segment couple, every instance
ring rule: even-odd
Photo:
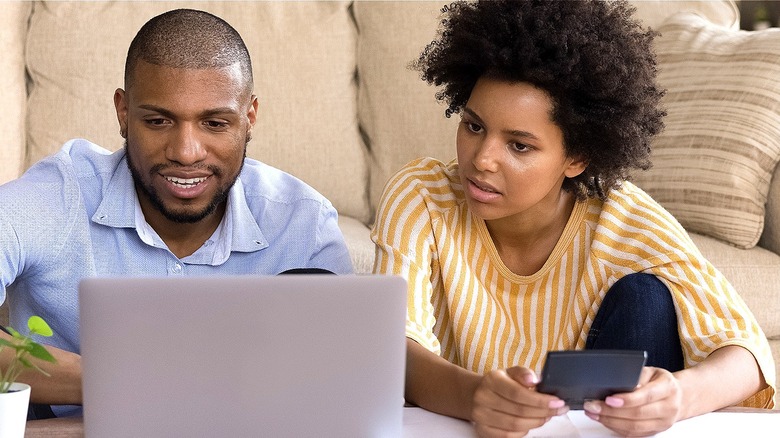
[[[647,168],[650,138],[663,128],[649,32],[635,25],[623,2],[535,2],[489,1],[459,4],[447,10],[441,33],[415,64],[425,80],[442,87],[449,114],[460,115],[455,161],[446,164],[425,158],[407,165],[388,184],[372,234],[377,248],[376,272],[402,274],[409,282],[407,400],[434,411],[471,420],[480,436],[521,435],[567,409],[561,400],[533,391],[544,352],[552,349],[627,348],[648,350],[650,361],[637,390],[585,406],[588,416],[623,434],[649,434],[666,429],[679,419],[738,403],[769,407],[774,392],[771,372],[759,366],[772,360],[762,333],[727,281],[702,257],[673,218],[639,189],[624,180],[631,168]],[[43,311],[57,333],[52,350],[58,360],[51,377],[32,382],[35,402],[59,405],[80,404],[76,287],[80,277],[112,274],[167,275],[169,266],[182,266],[185,274],[234,273],[274,274],[300,267],[350,273],[351,263],[331,204],[298,180],[243,156],[257,114],[249,56],[239,35],[224,21],[200,11],[176,10],[154,18],[139,31],[128,52],[124,87],[113,96],[126,148],[112,155],[85,141],[68,142],[59,153],[32,167],[23,177],[0,188],[0,201],[27,206],[20,211],[0,213],[3,300],[8,289],[15,321]],[[720,313],[707,315],[707,300],[726,302]],[[318,234],[295,235],[297,222]],[[55,406],[56,414],[67,414],[68,407]]]

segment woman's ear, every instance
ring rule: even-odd
[[[588,160],[581,156],[577,156],[573,157],[570,157],[566,160],[570,161],[564,171],[564,175],[569,178],[573,178],[581,174],[586,169],[588,164]]]

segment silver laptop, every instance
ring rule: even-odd
[[[401,437],[405,359],[406,282],[394,276],[283,275],[279,276],[184,277],[176,278],[96,278],[83,280],[80,286],[80,318],[85,436],[90,437]]]

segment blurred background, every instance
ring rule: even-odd
[[[780,16],[780,0],[740,0],[738,3],[740,11],[740,28],[744,30],[759,30],[771,27],[778,27],[778,20]]]

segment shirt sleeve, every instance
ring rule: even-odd
[[[764,408],[773,406],[775,379],[774,363],[768,342],[751,311],[724,275],[703,256],[681,224],[667,211],[642,190],[630,183],[625,183],[620,190],[611,192],[611,200],[605,203],[601,214],[602,222],[601,244],[605,247],[622,248],[618,257],[616,251],[610,263],[613,269],[628,272],[646,272],[657,276],[670,290],[676,308],[679,334],[686,367],[691,367],[701,362],[717,349],[731,345],[741,346],[753,354],[768,386],[742,403],[745,405]]]
[[[751,352],[756,360],[768,386],[763,390],[743,402],[742,405],[763,408],[770,408],[774,406],[773,400],[776,386],[774,362],[767,339],[751,311],[726,278],[706,260],[693,254],[691,259],[661,264],[652,269],[652,273],[661,279],[671,291],[677,308],[679,332],[687,367],[692,366],[702,361],[710,354],[720,348],[731,345],[741,346]]]
[[[4,303],[6,296],[6,287],[12,283],[20,272],[21,261],[20,256],[20,247],[18,237],[14,229],[4,216],[0,216],[0,304]]]
[[[377,274],[386,274],[399,275],[407,280],[408,290],[406,336],[436,354],[441,354],[441,346],[433,331],[436,322],[432,300],[433,287],[432,280],[435,276],[435,250],[431,215],[426,203],[425,190],[421,187],[415,171],[420,171],[410,164],[393,177],[386,187],[377,212],[377,219],[372,229],[371,237],[375,245],[376,257],[373,271]]]
[[[334,207],[327,201],[323,201],[320,210],[318,223],[317,242],[317,250],[312,256],[310,266],[328,270],[337,274],[350,274],[354,272],[349,252],[342,233],[338,225],[338,214]]]

